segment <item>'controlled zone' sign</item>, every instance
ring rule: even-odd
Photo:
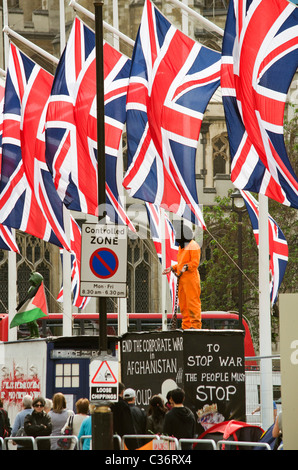
[[[107,225],[87,223],[82,225],[81,269],[80,295],[89,297],[127,297],[127,228],[123,226],[113,225]]]

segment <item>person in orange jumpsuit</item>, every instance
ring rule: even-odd
[[[164,270],[162,274],[166,274],[172,271],[179,277],[178,297],[180,309],[182,316],[182,329],[201,329],[201,302],[200,297],[201,291],[199,271],[198,270],[200,259],[200,248],[197,242],[193,240],[193,235],[191,229],[186,226],[182,226],[181,235],[176,235],[176,240],[179,244],[179,247],[177,257],[177,264],[169,267]]]

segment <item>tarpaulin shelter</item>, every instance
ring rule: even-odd
[[[213,439],[216,443],[221,440],[234,441],[255,442],[259,442],[260,439],[264,432],[264,431],[261,427],[243,422],[234,420],[224,421],[220,423],[216,424],[205,431],[197,439]],[[230,450],[251,450],[251,446],[228,446],[226,443],[223,447],[223,449]],[[198,450],[202,450],[202,445],[198,446]]]

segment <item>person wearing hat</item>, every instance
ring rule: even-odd
[[[197,242],[193,238],[192,230],[186,225],[180,224],[180,227],[175,228],[176,236],[176,241],[179,245],[177,257],[177,264],[165,268],[162,274],[167,274],[171,271],[174,272],[179,279],[178,293],[179,305],[182,316],[182,329],[201,329],[201,304],[200,295],[201,293],[200,278],[198,269],[200,261],[200,248]]]
[[[35,438],[39,436],[49,436],[52,431],[52,426],[51,419],[48,414],[44,411],[45,401],[44,397],[38,397],[34,399],[32,404],[33,408],[33,412],[25,417],[24,424],[24,429],[27,436],[31,436]],[[45,440],[43,439],[37,442],[38,450],[50,450],[50,440]]]
[[[133,434],[140,435],[146,434],[146,414],[144,410],[140,408],[136,405],[136,394],[135,390],[131,388],[124,389],[123,398],[129,406],[131,412],[134,431]],[[143,445],[143,441],[140,439],[129,439],[127,442],[127,447],[132,450],[140,447]]]

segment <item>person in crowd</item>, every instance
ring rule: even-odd
[[[178,440],[183,438],[186,439],[194,439],[195,435],[195,430],[196,424],[194,415],[190,409],[184,406],[185,393],[183,389],[179,388],[175,388],[171,393],[173,408],[166,413],[164,423],[163,430],[163,434],[172,437],[176,437]],[[191,449],[191,443],[182,443],[182,449],[187,450]]]
[[[200,261],[200,248],[197,242],[193,238],[192,230],[187,226],[183,224],[177,227],[176,236],[176,241],[179,245],[177,257],[177,264],[164,269],[163,274],[168,274],[171,270],[176,274],[179,279],[178,292],[179,305],[182,316],[182,329],[201,329],[201,303],[200,296],[201,292],[200,277],[198,269]]]
[[[131,413],[134,430],[133,434],[138,435],[144,435],[146,432],[146,414],[144,410],[140,408],[136,405],[136,392],[131,388],[124,389],[123,398],[129,406]],[[134,449],[138,448],[142,446],[144,442],[140,439],[129,439],[126,444],[129,449]]]
[[[173,406],[171,398],[171,391],[172,390],[168,391],[166,397],[166,401],[165,405],[167,409],[168,410],[172,409]]]
[[[74,415],[72,423],[72,435],[78,436],[80,431],[81,426],[84,420],[88,417],[89,409],[89,400],[86,398],[81,398],[75,404],[77,413]],[[75,449],[76,445],[76,441],[73,439],[71,443],[69,451]],[[71,416],[69,416],[67,421],[65,425],[62,429],[62,435],[64,431],[64,430],[69,424]]]
[[[66,400],[64,395],[60,391],[53,396],[53,408],[48,414],[51,419],[52,425],[52,431],[51,436],[61,436],[62,432],[61,431],[68,419],[70,415],[74,415],[73,410],[67,410]],[[58,445],[58,439],[51,439],[51,450],[60,450],[60,447]]]
[[[273,401],[273,421],[275,422],[277,415],[277,405],[275,401]],[[252,411],[252,415],[254,415],[256,413],[261,411],[261,406],[259,405],[256,409]]]
[[[119,382],[118,398],[118,402],[111,403],[110,407],[113,414],[113,432],[121,437],[124,435],[129,435],[134,434],[134,430],[131,411],[130,407],[127,402],[127,401],[123,399],[123,395],[125,390],[125,386],[123,383]]]
[[[25,417],[33,412],[32,403],[32,397],[29,395],[25,395],[22,401],[22,405],[23,409],[16,415],[13,425],[11,433],[12,438],[13,437],[17,437],[19,433],[20,437],[24,428],[24,423]],[[17,445],[17,450],[25,450],[29,447],[30,449],[31,445],[30,442],[25,441],[27,440],[22,441],[16,440],[18,441],[13,441],[13,445]]]
[[[162,434],[165,416],[168,410],[167,409],[162,398],[158,395],[154,395],[149,402],[149,407],[147,415],[146,433]]]
[[[279,412],[275,420],[274,425],[272,431],[272,435],[275,439],[273,450],[277,450],[282,443],[282,412]]]
[[[85,418],[81,425],[80,430],[78,436],[78,438],[79,444],[81,439],[84,436],[91,436],[92,434],[92,420],[91,416],[87,416],[89,417]],[[91,448],[91,440],[90,438],[86,438],[82,440],[82,450],[90,450]]]
[[[11,427],[10,422],[7,411],[3,409],[3,402],[0,398],[0,437],[5,438],[5,437],[9,437],[11,433]]]
[[[53,406],[53,403],[51,399],[47,398],[45,398],[45,406],[44,411],[47,413],[49,413],[49,410],[50,412]]]
[[[33,400],[32,404],[33,408],[33,412],[27,415],[24,420],[24,429],[27,436],[31,436],[35,438],[39,436],[50,436],[52,430],[52,426],[51,419],[48,414],[44,412],[45,400],[43,397],[38,397]],[[51,446],[49,440],[42,439],[37,442],[37,446],[38,450],[50,450]]]

